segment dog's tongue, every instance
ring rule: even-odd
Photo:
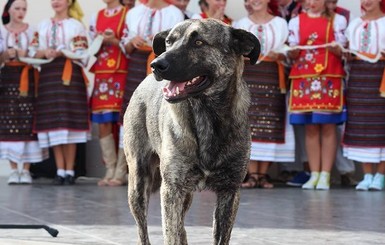
[[[182,82],[177,83],[177,82],[170,81],[168,87],[164,87],[163,89],[163,93],[169,97],[175,96],[179,95],[184,89],[186,84],[185,82],[180,83]]]

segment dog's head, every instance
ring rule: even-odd
[[[246,31],[233,28],[213,19],[206,19],[204,20],[188,20],[176,25],[173,29],[158,33],[154,38],[153,43],[153,49],[157,57],[151,64],[155,78],[159,81],[165,79],[170,81],[168,85],[163,88],[163,94],[165,99],[170,102],[177,102],[192,96],[196,96],[203,93],[209,93],[210,88],[222,90],[227,85],[223,81],[230,81],[233,76],[243,73],[239,71],[243,66],[243,56],[249,57],[252,64],[255,64],[260,54],[260,45],[258,39],[252,34]],[[222,81],[222,85],[217,82]]]

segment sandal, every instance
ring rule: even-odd
[[[98,181],[98,186],[108,186],[109,180],[107,179],[102,179]]]
[[[113,179],[109,181],[108,184],[110,186],[122,186],[126,184],[128,182],[121,180],[117,179]]]
[[[240,187],[243,188],[247,189],[256,188],[258,185],[258,174],[256,173],[251,173],[253,174],[248,174],[247,177],[246,181],[242,183]]]
[[[270,189],[274,188],[274,185],[273,184],[269,182],[269,178],[267,174],[261,174],[257,173],[258,177],[256,187],[264,189]]]

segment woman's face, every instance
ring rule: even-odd
[[[24,19],[27,11],[27,4],[25,0],[17,0],[13,2],[9,10],[10,20],[12,22],[20,23],[23,22]]]
[[[228,1],[224,0],[207,0],[208,6],[209,4],[209,9],[212,10],[217,11],[215,10],[224,9],[226,6],[226,2]]]
[[[250,6],[253,11],[254,12],[258,12],[262,10],[267,11],[268,7],[268,2],[269,4],[270,0],[249,0]]]
[[[61,13],[67,11],[69,7],[69,1],[67,0],[51,0],[51,5],[53,10],[57,13]]]
[[[326,8],[326,0],[309,0],[308,3],[309,3],[309,7],[308,11],[311,13],[322,13]]]
[[[364,10],[368,12],[370,12],[380,9],[380,4],[381,0],[361,0],[361,5]]]
[[[135,0],[122,0],[123,5],[124,5],[129,8],[133,8],[135,4]]]
[[[190,0],[173,0],[172,3],[173,1],[173,5],[174,5],[180,9],[182,11],[186,11],[187,5],[188,5]]]
[[[335,10],[337,6],[338,0],[326,0],[326,4],[327,8],[331,11],[335,11]]]

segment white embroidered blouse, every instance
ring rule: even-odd
[[[147,40],[149,45],[151,45],[152,37],[159,32],[172,28],[176,24],[184,20],[184,15],[178,8],[173,5],[170,5],[159,10],[155,10],[150,8],[143,4],[141,4],[128,11],[126,18],[126,22],[128,34],[124,42],[126,44],[132,39],[137,36],[139,36]]]
[[[345,33],[349,43],[349,49],[360,52],[369,53],[375,55],[382,51],[385,51],[385,16],[376,20],[368,21],[364,20],[361,18],[357,18],[351,21]]]
[[[68,50],[80,55],[86,52],[88,48],[87,31],[84,25],[80,22],[72,18],[68,18],[60,21],[55,21],[52,19],[48,19],[41,22],[38,27],[38,31],[35,36],[30,45],[29,53],[32,58],[38,50],[44,50],[50,48],[54,49],[58,51],[64,49]],[[83,65],[86,63],[86,59],[82,60]]]
[[[245,17],[234,23],[234,27],[248,31],[252,33],[257,37],[260,42],[261,46],[261,55],[267,55],[271,51],[276,51],[280,49],[285,43],[288,37],[288,31],[287,22],[283,18],[279,17],[275,17],[268,22],[264,24],[257,24],[252,21],[249,17]]]

